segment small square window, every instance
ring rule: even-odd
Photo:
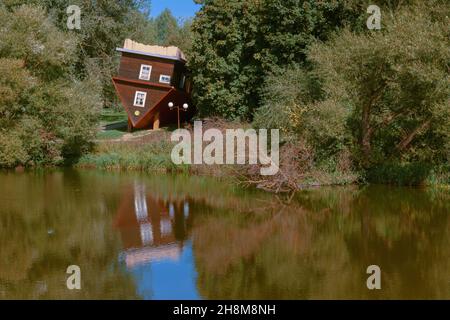
[[[171,82],[171,77],[167,75],[160,75],[160,77],[159,82],[161,83],[170,84]]]
[[[150,80],[151,73],[152,69],[152,66],[148,65],[141,65],[141,67],[139,77],[140,80]]]
[[[145,102],[147,93],[146,92],[136,91],[134,101],[134,106],[139,107],[143,107],[145,106]]]

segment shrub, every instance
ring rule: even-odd
[[[367,181],[374,183],[398,185],[408,185],[412,186],[423,185],[430,173],[431,169],[430,164],[422,163],[415,163],[401,164],[391,163],[377,166],[370,169],[367,173]]]

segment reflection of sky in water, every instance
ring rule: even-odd
[[[197,276],[195,267],[191,241],[187,241],[184,245],[180,256],[176,259],[169,258],[137,265],[128,269],[132,275],[136,282],[136,288],[140,297],[147,299],[165,300],[170,299],[195,300],[200,299],[197,289],[196,282]]]

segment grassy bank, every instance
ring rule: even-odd
[[[175,143],[170,141],[170,130],[148,131],[137,131],[132,134],[118,135],[113,134],[117,130],[106,130],[101,133],[92,152],[81,157],[75,167],[86,168],[92,168],[104,170],[130,170],[150,172],[176,172],[230,179],[241,185],[252,186],[263,190],[280,192],[322,185],[343,185],[357,183],[359,175],[347,169],[343,169],[341,164],[330,163],[314,166],[310,163],[307,167],[303,162],[298,161],[298,149],[294,155],[291,149],[282,148],[280,160],[281,170],[274,176],[260,176],[260,166],[256,165],[175,165],[171,159],[171,152]],[[210,127],[223,128],[235,125],[218,121],[206,122],[204,129]],[[241,124],[235,124],[238,128],[244,126]]]
[[[85,155],[77,162],[76,167],[85,168],[93,168],[103,170],[127,170],[163,173],[184,173],[192,175],[209,176],[230,180],[240,185],[256,188],[272,192],[285,192],[321,186],[358,184],[380,184],[402,186],[433,186],[438,187],[450,185],[449,167],[441,167],[432,169],[414,165],[407,165],[399,167],[385,166],[376,168],[364,175],[349,171],[344,171],[335,166],[323,166],[310,168],[307,172],[292,172],[284,173],[283,169],[275,176],[263,177],[253,173],[258,169],[250,166],[188,165],[174,165],[170,157],[173,144],[168,141],[132,142],[133,143],[120,142],[100,141],[92,153]]]
[[[137,142],[123,142],[99,141],[92,152],[81,157],[75,167],[103,169],[106,170],[138,170],[152,172],[187,172],[187,166],[176,166],[171,160],[170,156],[172,145],[169,141],[161,140],[163,141]]]
[[[146,131],[140,131],[116,137],[107,138],[114,130],[102,131],[106,138],[97,140],[96,146],[92,152],[81,157],[77,163],[76,167],[109,170],[129,170],[164,173],[172,172],[232,179],[239,184],[254,187],[273,192],[286,192],[319,186],[336,185],[363,184],[367,183],[395,185],[428,185],[437,186],[450,184],[448,166],[433,167],[425,163],[395,164],[378,166],[364,172],[358,172],[353,169],[352,160],[349,153],[343,153],[334,158],[319,162],[314,160],[314,154],[308,146],[303,144],[299,141],[289,144],[282,144],[280,151],[280,170],[275,176],[260,176],[260,165],[175,165],[171,159],[171,154],[174,143],[170,141],[170,130]],[[207,121],[204,125],[204,129],[212,127],[223,129],[234,124],[217,121]]]

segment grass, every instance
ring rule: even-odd
[[[97,135],[97,139],[102,140],[107,140],[118,139],[122,137],[126,132],[121,130],[117,130],[116,129],[112,130],[100,131]]]
[[[104,125],[110,124],[118,122],[127,121],[128,117],[126,112],[124,111],[126,110],[120,110],[120,111],[113,109],[103,109],[100,116],[100,122],[103,126]]]
[[[76,166],[81,167],[94,168],[108,170],[136,170],[152,172],[188,172],[189,166],[181,166],[173,164],[170,156],[173,145],[167,141],[158,141],[143,143],[129,143],[104,141],[99,142],[95,149],[92,153],[82,156],[79,160]]]

